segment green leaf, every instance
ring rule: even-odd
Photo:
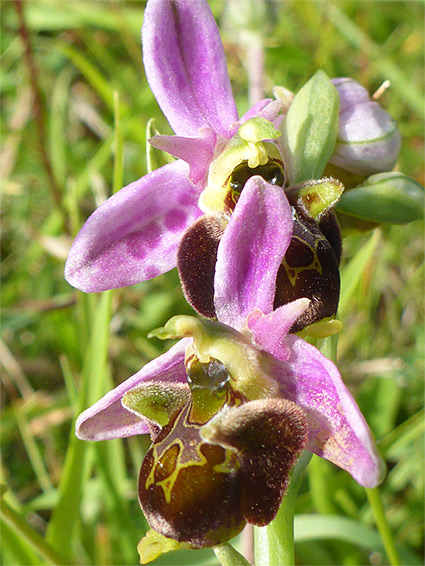
[[[222,566],[250,566],[250,564],[233,546],[228,543],[223,543],[216,546],[213,549],[216,555]]]
[[[0,524],[2,545],[2,564],[24,564],[27,566],[40,566],[42,563],[41,559],[38,554],[32,549],[30,544],[24,539],[19,531],[5,521],[2,516]]]
[[[301,89],[296,95],[287,113],[284,121],[282,139],[284,160],[287,174],[289,175],[289,184],[292,185],[312,179],[319,179],[322,175],[325,166],[334,150],[337,134],[339,106],[339,97],[337,91],[325,73],[319,70]]]
[[[53,512],[47,531],[47,541],[66,556],[70,556],[73,534],[80,516],[80,507],[84,485],[91,469],[93,445],[79,440],[75,437],[73,425],[70,432],[69,443],[59,490],[59,501]],[[78,403],[76,410],[76,415],[99,399],[104,389],[104,379],[109,339],[109,324],[111,313],[111,306],[112,294],[109,290],[101,295],[93,319],[92,329],[82,372]]]
[[[115,193],[122,188],[123,180],[123,139],[120,121],[120,100],[118,91],[114,91],[113,95],[114,99],[114,120],[115,144],[114,151],[115,155],[114,164],[113,193]]]
[[[344,193],[338,202],[337,210],[344,213],[367,221],[397,224],[404,224],[422,218],[424,214],[424,201],[425,193],[423,188],[414,180],[401,173],[394,172],[372,175],[361,185]]]
[[[341,516],[321,515],[300,515],[295,517],[294,528],[294,532],[295,542],[302,542],[314,540],[342,540],[371,551],[384,552],[384,548],[379,535],[376,531],[369,527],[364,525],[358,521]],[[400,545],[396,545],[404,564],[415,565],[421,564],[421,560],[411,552]]]
[[[67,170],[67,154],[66,139],[63,133],[66,128],[66,114],[69,102],[68,98],[71,91],[70,85],[75,71],[67,66],[64,71],[60,73],[54,85],[51,98],[51,106],[49,116],[49,134],[48,141],[51,163],[55,179],[61,188],[65,187]]]
[[[44,540],[42,536],[29,525],[8,503],[2,499],[0,503],[1,505],[1,517],[14,533],[19,535],[24,542],[21,548],[22,551],[27,550],[29,558],[31,550],[33,550],[44,559],[47,564],[64,565],[68,563],[55,549]]]
[[[341,272],[341,289],[338,313],[339,317],[343,320],[346,313],[366,270],[369,266],[380,240],[380,230],[376,230],[365,244],[359,250],[349,263],[345,266]]]
[[[148,173],[149,173],[165,165],[174,161],[174,157],[154,147],[149,143],[146,144],[147,167]],[[148,140],[152,137],[160,134],[155,127],[155,119],[150,119],[147,124],[146,129],[146,139]]]

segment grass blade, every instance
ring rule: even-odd
[[[1,502],[1,515],[5,522],[11,527],[14,532],[18,533],[26,543],[29,543],[30,547],[38,553],[49,564],[60,565],[64,565],[68,564],[60,554],[46,542],[40,534],[36,531],[11,507],[2,499]]]
[[[77,439],[74,434],[74,426],[72,426],[64,467],[62,479],[59,489],[60,493],[58,506],[54,509],[47,531],[47,539],[55,548],[60,549],[68,558],[70,555],[72,539],[75,527],[80,517],[80,506],[84,487],[92,462],[91,458],[93,446]],[[107,357],[112,292],[106,292],[100,297],[93,322],[92,331],[82,372],[80,394],[76,415],[99,398],[103,390],[103,380]]]
[[[342,516],[320,515],[300,515],[295,517],[294,531],[295,533],[295,542],[302,542],[316,540],[342,540],[350,543],[370,551],[377,551],[381,553],[385,552],[380,538],[378,533],[369,527],[357,521]],[[421,561],[416,555],[399,545],[397,547],[401,558],[404,564],[408,564],[412,566],[420,565]]]
[[[375,230],[367,243],[363,245],[351,260],[344,268],[341,272],[341,290],[338,315],[343,321],[350,302],[354,296],[366,269],[367,269],[380,241],[381,234],[380,230]]]

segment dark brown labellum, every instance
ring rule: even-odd
[[[206,423],[208,442],[200,435],[203,426],[193,420],[193,404],[189,401],[160,432],[145,457],[139,476],[139,500],[144,513],[151,527],[164,536],[188,543],[194,548],[214,546],[232,538],[241,531],[247,522],[262,526],[268,524],[275,516],[287,486],[289,475],[306,443],[307,433],[306,418],[301,409],[292,402],[281,399],[270,399],[246,402],[236,406],[230,390],[228,408],[217,413],[214,419]]]
[[[289,475],[306,443],[307,435],[307,423],[303,411],[295,404],[287,400],[275,398],[248,402],[232,409],[222,417],[213,437],[215,441],[226,447],[237,449],[241,468],[240,473],[242,484],[242,508],[245,519],[250,523],[259,526],[267,525],[275,517],[287,487]]]
[[[214,305],[214,277],[218,246],[225,227],[225,220],[218,216],[202,216],[185,233],[180,244],[177,255],[177,265],[183,291],[188,302],[198,313],[208,318],[216,317]]]
[[[327,234],[328,238],[322,233],[316,222],[304,216],[293,207],[293,232],[291,241],[278,272],[274,308],[281,306],[299,298],[306,297],[311,300],[309,307],[297,320],[289,331],[296,332],[301,330],[306,326],[327,317],[334,316],[338,307],[340,288],[339,261],[341,253],[341,241],[337,221],[331,212],[320,222]]]
[[[340,228],[339,223],[336,216],[334,212],[329,211],[325,216],[321,218],[319,224],[319,228],[322,233],[329,242],[333,249],[339,266],[341,260],[342,250],[342,241]]]
[[[240,504],[241,496],[241,487],[238,475],[239,464],[234,453],[218,445],[207,444],[199,435],[200,426],[189,420],[190,404],[187,404],[174,420],[162,430],[149,450],[143,462],[139,478],[139,498],[142,509],[151,527],[162,535],[183,542],[189,542],[193,548],[209,547],[230,539],[241,531],[245,524]]]
[[[298,202],[295,193],[289,193],[289,199],[293,207],[293,233],[291,241],[277,275],[274,309],[300,298],[306,297],[312,300],[308,308],[293,325],[289,332],[296,332],[313,323],[335,315],[338,307],[340,288],[339,264],[342,250],[341,237],[337,218],[331,210],[323,214],[318,221],[313,220],[304,209],[302,202]],[[206,215],[197,220],[184,234],[177,255],[177,264],[184,294],[190,305],[200,314],[208,318],[215,318],[214,295],[214,277],[218,246],[227,222],[226,216],[210,216]],[[237,166],[228,180],[229,189],[225,203],[229,212],[233,211],[245,184],[251,176],[260,175],[269,183],[283,185],[283,168],[279,161],[272,159],[265,165],[250,169],[246,161]]]

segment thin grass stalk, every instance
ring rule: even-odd
[[[378,487],[365,489],[373,515],[384,547],[391,566],[400,566],[401,564],[398,552],[396,548],[394,539],[387,520],[380,491]]]
[[[43,538],[40,534],[36,531],[12,508],[2,499],[0,504],[1,514],[3,518],[12,529],[22,537],[30,546],[38,554],[49,564],[58,565],[65,565],[69,563],[60,553],[47,542]]]
[[[45,127],[44,107],[38,80],[39,73],[34,60],[29,31],[26,24],[23,6],[23,0],[14,0],[15,9],[18,15],[19,27],[19,34],[24,46],[24,57],[28,72],[30,85],[34,99],[34,114],[42,163],[49,181],[56,206],[60,210],[65,221],[65,227],[69,233],[69,226],[66,220],[67,216],[63,205],[62,196],[62,192],[56,180],[47,150],[47,145]]]

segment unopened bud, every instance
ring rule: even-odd
[[[395,120],[376,102],[371,100],[366,89],[350,78],[339,78],[331,80],[338,92],[340,99],[338,134],[334,153],[329,161],[333,164],[352,173],[366,176],[376,173],[392,170],[396,162],[401,147],[401,137]]]

